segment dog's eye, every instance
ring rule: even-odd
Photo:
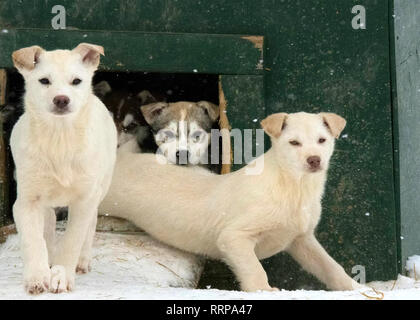
[[[294,146],[300,146],[301,144],[301,143],[295,140],[293,140],[289,141],[290,144]]]
[[[126,126],[122,129],[126,132],[130,132],[136,129],[138,125],[137,123],[133,121],[134,122],[132,122]]]
[[[202,136],[203,136],[203,132],[201,131],[197,131],[193,133],[191,137],[192,137],[192,141],[195,143],[199,142],[200,141]]]
[[[77,85],[81,83],[83,81],[81,79],[77,78],[73,80],[72,83],[73,85]]]
[[[327,140],[324,138],[320,138],[318,141],[318,143],[322,144],[323,143]]]
[[[171,131],[166,131],[164,132],[165,138],[164,136],[164,141],[167,142],[175,138],[175,134]]]
[[[49,79],[47,78],[43,78],[39,79],[39,82],[44,85],[49,85],[50,83]]]

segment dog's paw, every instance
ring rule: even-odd
[[[25,290],[28,294],[35,295],[40,294],[49,290],[50,286],[50,283],[51,273],[49,268],[45,268],[44,270],[40,270],[26,273],[24,277],[24,284]]]
[[[242,287],[242,290],[248,292],[261,292],[266,291],[271,292],[275,292],[279,291],[279,289],[275,287],[272,287],[268,285],[265,285],[261,286],[248,286]]]
[[[254,290],[252,291],[261,292],[265,291],[268,292],[276,292],[280,291],[277,287],[273,287],[267,286],[269,287],[265,287],[261,289]]]
[[[376,292],[375,288],[369,286],[365,284],[361,284],[357,283],[357,285],[353,284],[353,291],[355,291],[363,295]]]
[[[54,265],[51,269],[51,277],[50,292],[55,293],[69,292],[73,290],[74,286],[74,275],[67,272],[65,267],[60,265]]]
[[[358,283],[357,281],[352,280],[351,287],[350,291],[351,290],[358,290],[356,291],[365,290],[370,290],[371,288],[366,285]]]
[[[272,287],[267,290],[266,291],[276,292],[281,291],[276,287]]]
[[[86,258],[80,258],[78,264],[76,268],[76,273],[79,274],[85,274],[91,271],[90,259]]]

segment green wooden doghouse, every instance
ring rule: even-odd
[[[364,268],[367,281],[395,279],[398,273],[403,273],[407,257],[420,252],[420,124],[420,2],[401,0],[313,0],[309,1],[279,0],[253,1],[249,0],[213,1],[182,0],[156,1],[137,0],[131,1],[59,1],[65,12],[65,30],[53,30],[52,22],[61,11],[53,11],[56,1],[1,1],[0,9],[0,106],[8,102],[8,89],[13,85],[11,52],[19,48],[36,44],[48,49],[71,48],[81,42],[97,43],[105,47],[106,56],[102,60],[101,71],[138,72],[215,75],[220,82],[219,94],[226,98],[226,114],[231,128],[259,128],[259,121],[269,114],[277,112],[322,111],[336,112],[346,118],[348,124],[336,146],[336,151],[332,160],[323,207],[323,217],[318,229],[318,237],[327,250],[345,269],[348,274],[359,275]],[[280,254],[263,262],[272,285],[282,288],[323,288],[318,282],[299,268],[286,254]],[[8,195],[12,181],[12,168],[7,146],[7,132],[3,132],[0,148],[0,227],[12,223],[11,206]],[[207,265],[201,284],[221,288],[236,288],[231,274],[223,264],[214,262]]]

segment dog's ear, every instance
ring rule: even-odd
[[[155,96],[151,95],[153,94],[148,90],[143,90],[137,94],[137,97],[142,105],[144,105],[158,102],[158,98],[157,100]]]
[[[140,108],[143,115],[146,121],[150,126],[162,112],[163,110],[169,106],[169,104],[164,102],[157,102],[159,103],[154,103],[145,105]]]
[[[219,106],[207,101],[201,101],[197,102],[197,105],[205,110],[205,112],[209,115],[210,119],[214,122],[218,119],[220,115]]]
[[[100,55],[104,55],[104,49],[102,46],[86,43],[80,43],[77,47],[72,50],[72,51],[77,53],[81,55],[82,59],[83,62],[95,68],[95,70],[98,66],[100,61]]]
[[[340,116],[336,114],[332,113],[320,113],[321,116],[323,120],[324,124],[333,136],[337,139],[338,139],[342,131],[345,127],[346,125],[346,120]]]
[[[261,125],[264,130],[270,137],[275,138],[279,138],[286,124],[287,113],[277,113],[270,115],[261,121]]]
[[[19,71],[20,72],[33,70],[38,62],[39,62],[39,58],[44,49],[38,46],[33,46],[29,47],[23,48],[13,52],[12,54],[12,58],[14,65]]]

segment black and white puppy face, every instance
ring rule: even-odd
[[[134,94],[125,88],[123,89],[112,89],[111,85],[105,80],[104,80],[94,85],[94,92],[104,103],[108,108],[112,115],[118,131],[118,146],[120,146],[132,139],[137,139],[137,141],[140,145],[149,139],[149,131],[146,123],[140,110],[140,106],[149,103],[157,101],[150,91],[144,90],[137,94]]]
[[[119,127],[118,144],[119,146],[136,137],[140,125],[135,116],[133,113],[127,113],[120,124],[119,123]]]
[[[158,152],[164,155],[169,163],[185,165],[196,165],[202,163],[207,160],[211,129],[219,116],[219,107],[207,101],[201,101],[196,103],[183,101],[174,103],[165,103],[161,102],[146,105],[141,107],[144,118],[153,129],[155,141],[158,146]]]

